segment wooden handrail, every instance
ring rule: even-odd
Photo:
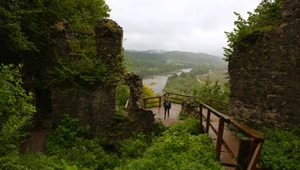
[[[201,102],[199,103],[203,106],[205,107],[203,108],[206,108],[215,114],[218,118],[222,118],[226,120],[224,121],[229,121],[229,117],[226,115],[221,113],[209,106]]]
[[[159,96],[156,96],[152,97],[146,97],[142,99],[144,100],[153,99],[158,98],[162,98]]]
[[[229,103],[222,101],[218,101],[220,100],[206,98],[187,95],[179,94],[170,92],[166,92],[161,95],[153,97],[148,97],[144,98],[144,107],[147,108],[147,104],[159,103],[160,108],[161,104],[167,94],[170,98],[177,101],[184,100],[188,98],[198,99],[206,101],[209,105],[199,101],[200,113],[200,118],[201,128],[204,132],[209,133],[210,126],[213,130],[213,132],[217,135],[216,154],[220,160],[221,148],[223,144],[225,148],[232,157],[234,159],[238,159],[236,156],[241,155],[245,156],[245,153],[243,153],[236,155],[225,142],[223,138],[223,135],[225,123],[230,124],[237,128],[241,132],[253,140],[253,144],[251,145],[251,149],[247,152],[249,160],[247,166],[247,170],[251,170],[255,168],[258,162],[264,139],[265,138],[253,130],[239,123],[232,119],[227,115],[218,111],[213,108],[214,103],[220,104],[218,108],[225,109],[225,111],[229,111]],[[219,118],[219,126],[217,131],[210,122],[211,114],[213,114]],[[204,116],[202,111],[203,107],[207,109],[207,117]],[[156,99],[160,99],[157,101],[147,102],[152,99]],[[206,126],[203,126],[203,120],[207,121],[206,122]],[[227,109],[226,106],[222,107],[223,105],[227,105]],[[179,97],[185,97],[183,98],[177,98]],[[240,150],[239,152],[244,152]]]
[[[206,123],[206,127],[204,130],[207,134],[209,131],[208,127],[209,128],[210,126],[213,130],[213,127],[210,122],[210,115],[211,113],[218,117],[219,119],[219,126],[217,134],[216,132],[217,137],[216,152],[217,157],[220,158],[220,149],[222,144],[224,145],[226,149],[232,156],[236,156],[230,148],[228,146],[223,139],[224,122],[231,124],[243,133],[254,140],[253,143],[257,143],[257,145],[252,145],[254,150],[253,153],[250,148],[249,146],[249,148],[245,150],[247,155],[249,156],[245,157],[250,159],[249,164],[245,164],[247,165],[247,169],[250,170],[255,169],[257,163],[259,158],[262,146],[264,139],[264,137],[259,134],[251,129],[241,124],[240,124],[226,115],[223,114],[215,110],[209,106],[205,104],[200,102],[200,109],[205,108],[208,110],[207,118]],[[239,148],[240,152],[241,152],[241,154],[236,155],[239,156],[243,157],[245,156],[243,153],[245,151],[240,150],[243,148]],[[243,160],[245,158],[238,158],[240,157],[236,158],[239,159]],[[201,117],[203,116],[202,112],[200,112],[201,114],[200,118]]]
[[[259,134],[251,129],[250,129],[247,127],[231,119],[230,122],[236,127],[244,133],[248,135],[248,136],[253,138],[258,141],[264,141],[264,137]]]

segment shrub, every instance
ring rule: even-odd
[[[32,116],[35,111],[35,107],[31,104],[32,98],[32,94],[26,94],[25,90],[22,87],[22,81],[20,71],[21,66],[20,65],[16,67],[13,65],[1,65],[0,68],[0,147],[0,167],[5,165],[10,160],[15,160],[18,152],[18,147],[21,137],[23,137],[27,134],[23,131],[24,126],[28,125]]]
[[[128,170],[126,169],[136,170],[166,169],[222,169],[220,163],[216,160],[213,147],[211,143],[211,138],[205,134],[197,135],[191,135],[190,132],[195,133],[194,129],[197,126],[196,119],[189,118],[186,122],[182,122],[177,124],[173,124],[162,136],[157,138],[141,157],[129,161],[114,169],[119,170]]]
[[[166,132],[167,134],[174,135],[180,135],[185,133],[193,135],[197,135],[201,133],[200,128],[200,121],[195,118],[191,117],[190,117],[183,121],[179,122],[169,127],[169,128]]]
[[[99,169],[112,168],[116,166],[117,160],[117,155],[112,153],[110,154],[106,153],[104,150],[99,144],[100,143],[98,139],[90,139],[86,138],[86,133],[89,127],[87,126],[79,126],[79,120],[72,118],[65,114],[64,117],[60,124],[55,130],[54,132],[50,133],[46,143],[46,149],[47,153],[51,156],[55,156],[61,159],[64,159],[67,163],[71,165],[76,165],[80,169],[84,168],[93,169]]]
[[[128,140],[120,143],[117,148],[119,153],[119,155],[121,159],[124,158],[129,159],[133,158],[137,158],[143,155],[144,151],[149,147],[149,143],[151,142],[148,142],[146,136],[142,134],[140,134],[136,136],[135,135],[134,139]]]
[[[263,0],[254,11],[255,12],[248,12],[249,16],[247,20],[243,19],[240,14],[239,14],[235,12],[234,13],[238,18],[234,23],[236,27],[232,32],[225,32],[226,35],[228,40],[228,47],[224,49],[224,56],[226,56],[226,61],[228,61],[232,55],[234,50],[237,45],[242,45],[247,46],[247,43],[244,41],[247,36],[254,34],[267,32],[273,30],[274,26],[278,23],[280,15],[280,0]]]
[[[264,169],[271,170],[283,170],[281,169],[289,170],[300,169],[300,163],[299,165],[300,155],[300,137],[298,133],[299,128],[293,131],[283,130],[276,129],[278,130],[270,129],[264,130],[265,132],[264,134],[266,139],[262,151],[262,164],[264,168]]]

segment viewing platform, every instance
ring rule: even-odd
[[[261,149],[265,138],[254,131],[235,121],[228,115],[221,113],[213,108],[218,108],[224,112],[228,111],[229,105],[228,103],[211,99],[198,98],[193,96],[184,95],[173,93],[165,93],[160,96],[154,97],[144,98],[144,104],[145,108],[152,110],[157,120],[161,119],[164,125],[168,126],[179,121],[178,119],[181,108],[181,104],[184,100],[191,99],[198,99],[200,100],[198,108],[199,115],[201,115],[199,120],[201,125],[202,125],[201,130],[208,134],[213,140],[212,144],[216,147],[216,156],[226,170],[234,170],[232,169],[243,170],[245,169],[250,170],[261,169],[259,165],[258,166]],[[162,106],[162,102],[167,94],[170,97],[172,102],[172,106],[170,110],[170,115],[164,119],[164,109]],[[239,138],[234,133],[241,133],[245,137]]]

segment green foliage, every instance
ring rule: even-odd
[[[201,132],[199,126],[200,128],[200,121],[193,117],[189,117],[183,121],[181,121],[171,126],[170,127],[166,133],[172,135],[182,135],[180,134],[185,133],[193,135],[199,135]]]
[[[158,53],[150,51],[125,51],[125,61],[127,61],[126,66],[128,70],[127,71],[135,72],[143,77],[165,73],[176,71],[180,69],[187,68],[195,68],[200,65],[204,67],[207,65],[222,65],[226,64],[222,60],[222,59],[217,57],[202,53],[196,53],[176,51],[162,52]]]
[[[202,65],[204,66],[199,67],[201,66],[192,69],[190,72],[191,75],[194,76],[201,75],[209,73],[209,71],[212,67],[213,66]]]
[[[85,40],[94,35],[93,26],[101,19],[109,16],[109,9],[104,0],[95,0],[91,1],[87,0],[68,0],[64,1],[56,0],[49,1],[45,0],[37,0],[33,1],[27,0],[21,1],[0,1],[0,14],[3,18],[0,25],[1,35],[1,40],[6,40],[11,43],[5,45],[10,49],[16,51],[30,50],[34,49],[39,50],[46,45],[44,40],[38,38],[47,38],[49,28],[49,24],[55,20],[63,19],[67,21],[71,24],[76,36],[78,40]],[[80,41],[83,43],[86,41]]]
[[[152,89],[152,88],[145,84],[143,84],[143,97],[152,97],[156,96],[153,90]],[[159,98],[153,98],[155,99],[151,99],[147,100],[148,103],[152,103],[150,104],[146,104],[147,106],[147,108],[156,107],[160,106],[159,105]]]
[[[40,153],[35,153],[33,154],[27,154],[19,157],[17,165],[14,166],[16,167],[9,167],[12,169],[30,169],[35,170],[46,169],[53,170],[51,169],[62,170],[79,170],[79,168],[77,166],[68,164],[65,160],[59,158],[54,156],[47,156]]]
[[[300,135],[299,131],[299,127],[291,131],[289,130],[271,129],[267,129],[263,130],[265,131],[264,135],[266,140],[265,139],[264,145],[262,151],[262,164],[264,168],[264,169],[271,170],[283,170],[281,169],[289,170],[300,169],[300,163],[299,165],[300,155]]]
[[[144,152],[149,146],[151,142],[147,141],[147,137],[146,136],[142,134],[138,134],[138,135],[133,138],[133,139],[122,142],[117,146],[118,153],[120,157],[120,158],[131,159],[137,158],[143,156]]]
[[[149,85],[143,84],[143,97],[151,97],[155,96],[155,94],[151,87],[147,86]]]
[[[98,60],[94,58],[83,57],[78,60],[69,61],[65,61],[57,60],[57,62],[58,66],[54,67],[54,69],[53,70],[49,70],[48,74],[50,77],[51,81],[48,85],[52,84],[53,83],[62,82],[66,81],[72,84],[76,85],[75,82],[85,82],[86,84],[93,85],[96,83],[100,82],[104,82],[106,79],[105,70],[106,70],[104,65]]]
[[[199,121],[195,119],[190,118],[183,122],[177,124],[173,124],[162,136],[158,137],[151,135],[147,136],[142,134],[137,135],[131,139],[122,142],[117,145],[115,152],[105,152],[97,139],[88,139],[86,132],[89,127],[79,126],[79,121],[64,114],[64,118],[55,130],[49,134],[46,145],[47,155],[41,154],[40,153],[9,156],[0,158],[0,169],[31,169],[35,170],[42,169],[67,169],[71,170],[84,169],[136,169],[140,170],[145,169],[222,169],[221,165],[216,159],[214,153],[214,149],[211,143],[211,138],[204,134],[199,136]]]
[[[68,115],[64,115],[63,119],[55,130],[55,131],[49,134],[48,137],[46,145],[48,155],[53,155],[58,154],[55,152],[58,152],[64,148],[71,148],[74,146],[74,142],[76,139],[84,137],[85,133],[87,133],[87,132],[89,128],[88,126],[79,126],[79,120],[74,118],[72,118]]]
[[[195,96],[199,96],[205,98],[209,98],[216,99],[222,101],[228,102],[229,98],[229,84],[227,83],[224,85],[219,84],[218,81],[214,83],[210,81],[209,76],[206,81],[202,83],[196,88],[193,89],[193,95]]]
[[[22,87],[22,81],[20,73],[20,65],[16,67],[12,65],[1,65],[0,68],[0,146],[0,157],[4,157],[0,160],[0,164],[6,159],[5,156],[17,153],[20,140],[21,137],[24,137],[25,134],[22,130],[25,126],[29,124],[35,110],[34,106],[31,104],[32,100],[32,94],[26,94],[25,90]]]
[[[27,0],[23,1],[0,1],[0,14],[1,18],[0,25],[0,50],[7,56],[0,61],[8,63],[16,63],[21,60],[16,56],[20,56],[26,65],[24,65],[27,75],[34,80],[41,81],[44,83],[53,83],[63,81],[67,81],[72,82],[79,79],[89,84],[93,84],[99,82],[104,82],[105,75],[104,74],[105,69],[103,65],[95,60],[96,48],[94,27],[100,20],[109,16],[109,9],[104,0],[67,0],[63,1],[59,0],[37,0],[33,1]],[[66,59],[66,56],[47,56],[53,43],[59,43],[54,41],[50,35],[54,30],[66,32],[64,23],[65,21],[69,23],[75,36],[74,40],[68,40],[71,51],[69,55],[79,57],[71,61]],[[54,68],[49,66],[58,65]],[[63,58],[63,60],[59,60],[58,57]],[[68,36],[72,37],[73,34]]]
[[[54,157],[44,155],[40,153],[37,153],[33,154],[17,155],[8,157],[0,158],[1,164],[0,163],[0,168],[3,169],[13,169],[11,170],[20,169],[29,169],[34,170],[47,169],[51,170],[55,169],[60,170],[78,170],[77,166],[68,165],[65,160]]]
[[[130,90],[128,86],[126,85],[119,85],[118,87],[117,85],[116,92],[116,102],[117,106],[121,107],[124,106],[125,106],[125,105],[128,99],[129,101],[130,97]]]
[[[116,100],[117,106],[121,107],[125,106],[126,103],[129,98],[130,100],[130,90],[128,86],[126,85],[119,85],[118,87],[117,85],[116,92]],[[155,96],[155,95],[154,91],[150,87],[145,84],[143,84],[143,97],[151,97]],[[153,102],[155,99],[152,100],[152,101]]]
[[[222,169],[220,163],[216,160],[213,147],[211,144],[211,138],[204,134],[195,136],[187,133],[186,129],[190,129],[192,125],[192,129],[200,127],[195,125],[195,121],[188,120],[190,121],[179,125],[175,124],[171,126],[179,126],[166,131],[163,136],[157,138],[141,157],[126,162],[119,167],[115,168],[117,170],[125,169],[138,170],[165,169]],[[185,128],[182,131],[180,127]]]
[[[193,71],[194,69],[189,73],[183,73],[179,75],[175,74],[169,77],[163,91],[167,92],[171,92],[189,95],[192,95],[205,98],[210,98],[219,100],[227,102],[229,98],[229,85],[227,82],[225,85],[219,84],[219,82],[218,81],[214,82],[210,81],[209,76],[204,82],[200,83],[197,79],[196,76],[200,73],[205,73],[209,72],[209,67],[205,68],[200,67]]]
[[[252,43],[251,42],[250,38],[248,41],[250,42],[247,42],[246,38],[251,35],[258,34],[272,30],[278,21],[279,20],[280,12],[280,0],[263,0],[259,5],[254,11],[253,13],[249,12],[248,11],[249,16],[247,20],[243,19],[240,14],[236,13],[237,12],[234,13],[238,18],[234,23],[236,27],[232,32],[225,32],[228,40],[228,47],[224,49],[224,55],[228,58],[225,60],[228,60],[232,54],[235,49],[236,45],[242,45],[247,46],[248,43]]]
[[[75,165],[80,169],[84,168],[91,169],[100,169],[109,168],[115,166],[117,157],[115,154],[107,154],[99,144],[100,143],[98,139],[90,139],[86,138],[87,134],[88,126],[79,126],[79,119],[70,118],[68,115],[64,115],[64,118],[60,124],[54,132],[50,133],[46,144],[46,148],[48,156],[54,156],[64,160],[70,165]]]
[[[193,76],[189,73],[181,73],[179,76],[174,74],[173,76],[169,77],[165,86],[163,90],[165,92],[172,92],[177,93],[190,94],[192,93],[192,89],[196,87],[199,83],[196,78],[197,77]]]

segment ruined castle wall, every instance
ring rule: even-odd
[[[259,129],[266,126],[277,127],[290,127],[299,124],[300,120],[300,31],[300,1],[296,0],[281,0],[281,20],[278,26],[270,33],[254,33],[243,40],[250,45],[248,47],[242,46],[236,46],[233,56],[229,60],[229,71],[231,87],[230,104],[230,109],[233,116],[238,120],[253,128]]]
[[[108,132],[114,122],[114,115],[116,108],[116,88],[118,83],[124,74],[124,69],[122,61],[122,43],[123,33],[122,29],[118,24],[111,20],[101,20],[95,29],[96,35],[97,57],[95,58],[104,64],[106,69],[105,74],[106,78],[104,82],[96,83],[92,85],[84,82],[62,82],[51,85],[50,90],[53,119],[54,123],[58,123],[61,119],[63,114],[67,113],[73,117],[78,118],[83,125],[90,125],[91,129],[91,134],[99,137],[105,139],[110,135]],[[79,84],[78,88],[75,84]],[[61,56],[66,57],[66,54]]]

